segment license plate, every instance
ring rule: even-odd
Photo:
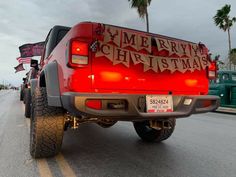
[[[146,103],[147,111],[148,113],[163,112],[173,112],[173,100],[171,95],[146,95]]]

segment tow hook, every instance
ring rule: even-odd
[[[73,123],[71,128],[73,129],[77,129],[79,127],[79,123],[76,117],[73,117]]]
[[[171,129],[171,126],[168,120],[166,121],[162,121],[150,120],[149,123],[150,123],[150,127],[157,130],[167,129]]]
[[[77,129],[79,126],[78,118],[77,118],[73,116],[70,116],[69,114],[67,115],[66,116],[64,128],[65,132],[68,128],[74,129]]]

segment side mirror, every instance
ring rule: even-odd
[[[31,59],[30,67],[32,67],[38,70],[38,60]]]

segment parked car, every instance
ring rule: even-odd
[[[236,108],[236,71],[218,71],[217,75],[218,75],[216,79],[215,80],[211,80],[210,83],[209,95],[215,95],[220,97],[220,106],[224,107],[235,108]]]

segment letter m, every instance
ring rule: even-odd
[[[132,45],[136,45],[135,42],[135,34],[129,35],[125,32],[122,34],[124,34],[124,38],[123,41],[124,39],[123,43],[126,44]]]

